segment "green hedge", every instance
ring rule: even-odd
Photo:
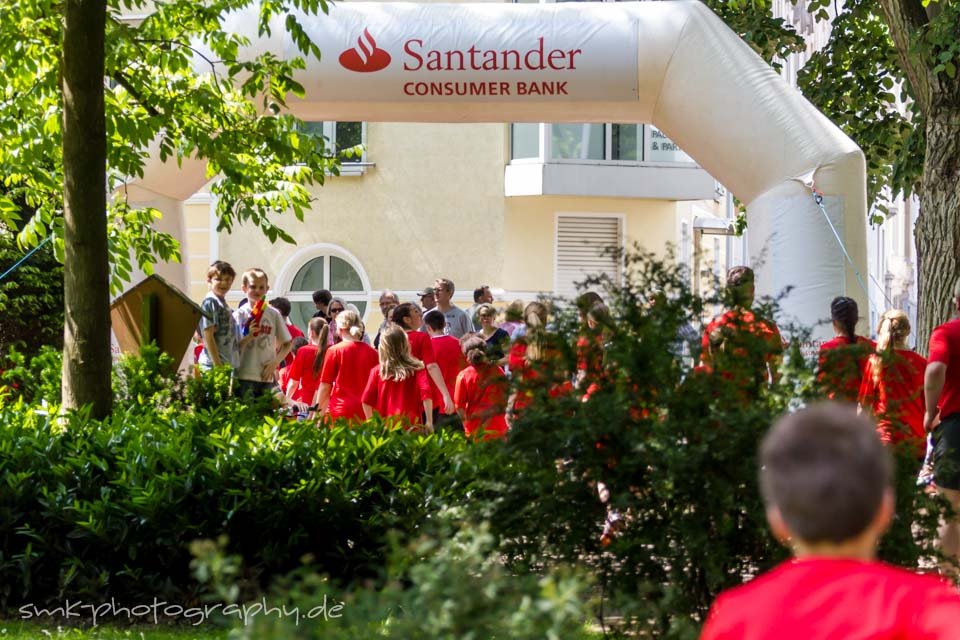
[[[3,607],[70,596],[160,596],[190,600],[197,585],[190,576],[190,541],[228,535],[231,551],[245,558],[245,582],[257,586],[273,575],[296,567],[307,554],[321,571],[346,580],[376,575],[383,564],[388,531],[411,537],[444,505],[461,501],[471,488],[457,477],[455,460],[468,444],[462,437],[448,435],[418,436],[386,430],[374,422],[360,429],[318,428],[312,424],[262,416],[254,409],[233,402],[209,410],[129,408],[100,423],[76,413],[59,425],[33,407],[9,398],[0,401],[0,598]]]

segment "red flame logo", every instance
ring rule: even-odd
[[[381,70],[388,66],[391,61],[391,56],[384,50],[378,48],[375,40],[366,28],[357,40],[357,45],[353,48],[345,50],[339,57],[340,64],[346,69],[357,72],[373,72]]]

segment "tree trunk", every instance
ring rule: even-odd
[[[106,142],[104,100],[104,88],[106,0],[66,0],[62,60],[64,201],[64,284],[65,314],[62,391],[64,409],[74,409],[90,404],[94,416],[100,418],[110,414],[112,404],[109,299],[109,269],[106,218]]]
[[[930,333],[934,327],[952,317],[956,308],[952,298],[954,285],[960,275],[960,108],[933,108],[926,116],[926,149],[920,198],[921,206],[915,232],[919,268],[917,350],[926,355]]]

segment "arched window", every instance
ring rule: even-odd
[[[285,267],[278,281],[278,290],[283,291],[282,295],[290,300],[292,308],[290,318],[294,324],[305,329],[316,310],[312,298],[312,292],[321,289],[326,289],[349,304],[355,305],[362,318],[367,314],[369,283],[362,267],[356,259],[343,249],[330,245],[316,245],[302,250],[292,257]]]

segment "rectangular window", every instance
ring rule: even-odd
[[[558,215],[556,229],[556,268],[554,282],[554,294],[573,299],[582,291],[576,286],[591,277],[606,276],[614,286],[620,286],[622,275],[621,254],[623,247],[623,220],[621,216]]]
[[[547,141],[541,139],[541,123],[512,123],[510,129],[510,160],[527,160],[547,157],[547,161],[579,161],[633,163],[679,163],[695,165],[695,161],[684,152],[663,133],[651,125],[616,123],[563,124],[559,123],[545,124]],[[549,154],[542,147],[544,142],[548,143]]]
[[[358,163],[364,161],[365,151],[364,127],[362,122],[311,121],[303,123],[302,130],[326,138],[327,145],[341,155],[341,164]]]
[[[638,161],[642,160],[642,126],[634,124],[611,124],[611,159],[616,160],[621,160]]]
[[[537,123],[513,123],[511,126],[511,159],[540,159],[540,125]]]
[[[645,126],[646,134],[646,141],[644,159],[648,162],[693,163],[693,159],[680,149],[678,145],[670,140],[665,134],[655,127],[651,125]]]
[[[552,124],[551,129],[551,159],[578,159],[601,160],[605,159],[605,124]]]

